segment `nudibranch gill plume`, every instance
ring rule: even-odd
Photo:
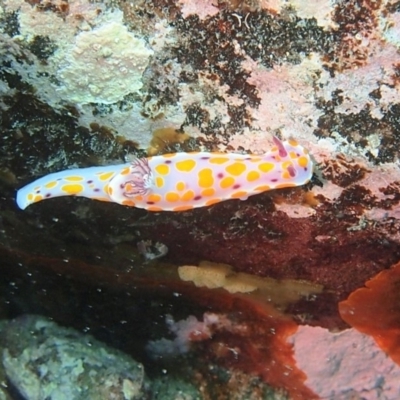
[[[119,165],[66,170],[47,175],[18,190],[16,201],[18,206],[23,209],[33,203],[50,198],[62,196],[81,196],[102,201],[114,202],[123,205],[141,208],[151,211],[182,211],[200,207],[205,207],[229,199],[238,199],[245,200],[250,196],[269,190],[303,185],[310,180],[313,172],[313,163],[307,150],[301,146],[294,140],[281,141],[274,137],[274,146],[266,153],[262,155],[200,152],[167,154],[145,158],[137,158],[133,162]]]

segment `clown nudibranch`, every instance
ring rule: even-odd
[[[117,165],[67,170],[50,174],[39,179],[20,189],[17,193],[16,201],[21,210],[33,203],[50,198],[62,196],[81,196],[102,201],[114,202],[123,205],[141,208],[151,211],[182,211],[194,208],[209,206],[218,202],[230,199],[239,199],[244,200],[251,196],[268,190],[303,185],[309,181],[313,172],[313,163],[307,151],[294,140],[282,141],[274,137],[274,146],[264,155],[244,155],[232,153],[216,153],[202,152],[166,154],[152,157],[136,159],[131,163]]]

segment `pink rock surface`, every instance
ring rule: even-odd
[[[363,399],[368,400],[396,400],[400,398],[400,367],[396,364],[379,348],[371,337],[360,333],[353,329],[348,329],[338,333],[333,333],[323,328],[306,326],[301,326],[298,330],[290,339],[294,346],[294,350],[297,366],[305,372],[307,376],[306,385],[324,399],[337,400]]]

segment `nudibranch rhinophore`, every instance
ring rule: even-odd
[[[16,201],[20,208],[24,209],[31,204],[50,198],[62,196],[81,196],[97,200],[113,202],[123,205],[141,208],[151,211],[181,211],[208,206],[229,199],[239,199],[244,200],[251,196],[268,190],[302,185],[310,181],[313,171],[313,163],[307,151],[294,140],[282,141],[274,137],[274,145],[271,150],[262,155],[246,155],[231,153],[216,153],[202,152],[166,154],[152,157],[136,159],[131,163],[117,165],[67,170],[50,174],[29,184],[18,191]]]

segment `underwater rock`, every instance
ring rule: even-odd
[[[152,400],[192,400],[201,399],[201,392],[194,384],[190,383],[177,379],[171,379],[167,377],[161,377],[153,380],[151,385],[152,391]]]
[[[88,335],[84,335],[72,329],[64,328],[42,317],[31,315],[26,315],[18,318],[3,326],[0,339],[3,350],[2,362],[4,366],[7,377],[18,392],[25,398],[31,400],[40,400],[46,398],[71,400],[104,399],[116,399],[125,400],[144,399],[146,391],[146,381],[143,366],[121,352],[107,346]]]
[[[8,390],[9,388],[9,384],[5,369],[2,363],[0,363],[0,399],[3,400],[14,400],[14,399]],[[8,322],[3,320],[0,324],[0,332]],[[0,344],[0,349],[2,349],[2,347]]]
[[[289,340],[293,344],[297,365],[308,375],[305,383],[309,387],[323,399],[342,400],[357,399],[374,400],[378,399],[395,400],[400,399],[400,367],[393,362],[376,344],[372,338],[353,329],[348,329],[341,332],[331,332],[319,327],[301,326]]]
[[[200,353],[262,376],[277,385],[290,389],[291,382],[279,380],[274,374],[266,337],[273,311],[247,303],[243,294],[233,295],[222,289],[206,290],[178,280],[176,266],[197,266],[202,259],[231,265],[234,275],[245,274],[270,279],[304,281],[324,287],[325,292],[281,307],[298,322],[342,330],[347,325],[343,320],[369,331],[392,356],[397,358],[397,316],[377,307],[362,289],[340,305],[341,318],[336,305],[372,277],[400,260],[400,185],[399,152],[400,140],[399,5],[394,1],[347,0],[287,0],[235,1],[186,0],[134,1],[39,1],[9,0],[0,2],[0,206],[0,251],[10,257],[0,279],[7,297],[2,306],[14,317],[29,307],[43,308],[50,316],[61,314],[72,325],[75,313],[83,327],[87,321],[98,327],[82,299],[78,307],[58,286],[50,300],[35,287],[45,284],[40,272],[47,268],[50,276],[79,277],[84,283],[82,292],[97,285],[108,288],[124,285],[129,294],[139,289],[149,304],[156,302],[163,312],[121,319],[157,329],[169,313],[178,321],[204,315],[204,308],[236,318],[237,301],[242,305],[241,311],[255,320],[247,338],[222,329],[212,346]],[[179,214],[149,213],[78,199],[56,199],[37,204],[22,214],[15,207],[15,190],[40,176],[70,168],[129,162],[134,155],[146,155],[197,150],[263,154],[270,146],[272,136],[296,139],[311,152],[316,164],[313,180],[304,187],[261,194],[246,201],[232,201]],[[126,304],[137,310],[121,292],[113,313],[102,314],[111,332]],[[227,346],[237,343],[255,351],[246,360],[244,347],[238,361],[229,359]],[[393,292],[373,289],[385,307],[398,299]],[[298,324],[290,321],[288,331],[282,328],[279,340],[272,338],[272,348],[281,346],[291,355],[282,338]],[[178,298],[175,315],[158,295],[159,291]],[[144,263],[140,251],[148,258],[162,254],[165,264]],[[252,279],[229,288],[250,291],[256,286]],[[363,307],[358,296],[382,315],[378,318]],[[189,297],[196,312],[185,307]],[[305,376],[296,370],[300,383]],[[222,286],[229,279],[221,274]]]

